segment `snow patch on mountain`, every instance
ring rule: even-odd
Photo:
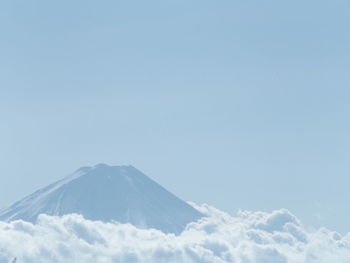
[[[85,167],[81,168],[71,175],[36,192],[7,208],[0,211],[0,220],[9,221],[20,219],[30,222],[35,222],[40,214],[44,214],[56,216],[60,216],[68,214],[81,214],[87,219],[94,220],[98,220],[106,222],[117,221],[121,223],[130,223],[140,228],[153,228],[161,230],[164,232],[179,233],[185,228],[188,223],[195,221],[203,216],[201,213],[185,202],[178,198],[132,166],[109,166],[104,164],[100,164],[93,167]]]

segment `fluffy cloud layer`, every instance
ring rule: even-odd
[[[36,225],[21,221],[17,221],[9,223],[0,223],[0,263],[8,263],[16,256],[19,263],[63,263],[78,262],[93,263],[238,263],[350,263],[350,234],[343,236],[326,229],[311,232],[304,229],[298,219],[286,210],[280,210],[270,213],[245,211],[232,216],[206,205],[195,207],[208,216],[198,222],[190,224],[184,232],[178,236],[163,233],[156,230],[141,230],[127,224],[97,222],[86,220],[79,215],[69,215],[62,217],[54,217],[41,215]]]

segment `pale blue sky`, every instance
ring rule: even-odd
[[[133,165],[185,200],[208,203],[231,213],[238,209],[269,210],[285,207],[289,209],[309,225],[324,226],[344,232],[350,230],[349,226],[350,118],[350,47],[350,2],[346,0],[320,1],[250,1],[167,0],[137,1],[46,1],[13,1],[0,2],[0,117],[1,207],[83,166],[100,163]]]

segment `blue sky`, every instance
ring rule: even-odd
[[[17,1],[0,3],[0,121],[0,156],[1,163],[0,206],[4,206],[73,171],[82,166],[101,163],[134,165],[183,199],[209,203],[229,212],[239,209],[270,210],[286,207],[309,225],[324,226],[344,232],[348,231],[349,171],[350,144],[349,133],[350,36],[348,30],[350,23],[348,1],[177,1],[173,0],[161,1]]]

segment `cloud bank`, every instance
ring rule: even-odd
[[[8,263],[16,256],[19,263],[63,263],[77,262],[92,263],[259,263],[350,263],[350,233],[344,236],[326,229],[320,229],[316,231],[307,231],[296,217],[284,209],[275,211],[271,213],[242,211],[234,217],[207,205],[194,206],[207,216],[199,221],[188,225],[185,231],[180,235],[165,234],[156,230],[146,230],[138,229],[129,224],[107,223],[86,220],[81,215],[68,215],[61,217],[56,217],[41,215],[36,225],[18,220],[10,223],[0,222],[0,263]]]

